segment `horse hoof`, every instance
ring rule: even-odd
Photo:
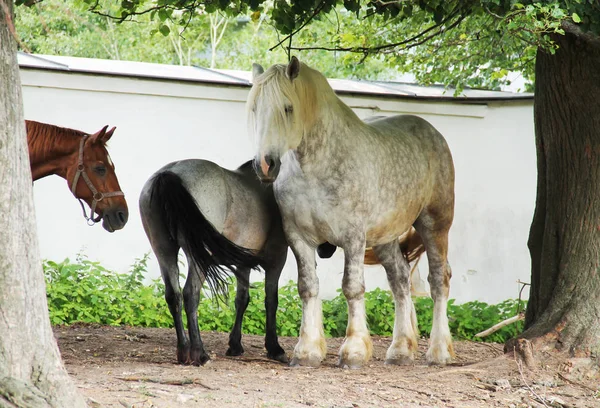
[[[182,348],[178,348],[177,353],[177,360],[178,364],[186,365],[190,363],[190,352],[189,347],[184,347]]]
[[[235,357],[236,356],[241,356],[244,352],[244,347],[236,348],[229,347],[227,351],[226,352],[226,356],[231,356]]]
[[[319,359],[313,358],[300,358],[294,357],[291,361],[289,365],[296,368],[299,367],[306,367],[317,368],[319,367],[321,362]]]
[[[285,353],[286,352],[282,352],[282,353],[274,355],[270,353],[267,354],[267,357],[270,359],[286,364],[290,361],[288,357]]]
[[[364,365],[360,362],[350,362],[342,361],[341,358],[338,362],[338,367],[344,369],[348,369],[357,370],[363,368]]]
[[[451,363],[454,357],[454,353],[453,348],[451,342],[449,345],[445,344],[436,345],[430,347],[426,354],[426,359],[429,365],[435,365],[444,366]]]
[[[196,353],[192,352],[190,357],[191,363],[191,365],[197,366],[201,366],[205,365],[209,360],[210,362],[210,357],[204,352],[201,353],[197,352]]]
[[[404,366],[413,365],[415,360],[410,357],[406,356],[398,356],[400,357],[390,358],[386,359],[384,364],[387,365],[391,365]]]
[[[430,365],[444,366],[451,363],[453,359],[452,358],[449,354],[442,357],[440,356],[436,356],[436,358],[431,357],[433,356],[428,355],[426,356],[427,362]]]

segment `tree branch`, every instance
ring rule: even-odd
[[[303,50],[316,50],[333,51],[369,54],[380,52],[404,51],[413,48],[426,42],[439,35],[443,32],[447,31],[455,27],[463,21],[465,17],[461,15],[457,20],[447,27],[445,28],[437,25],[432,28],[438,28],[437,31],[414,43],[407,45],[409,43],[415,39],[422,37],[424,32],[422,32],[408,39],[396,43],[380,45],[371,47],[323,47],[319,46],[307,47],[291,47],[290,49],[302,51]],[[403,45],[406,45],[399,50],[395,48]],[[430,31],[431,27],[424,31]]]
[[[317,16],[325,6],[325,0],[323,0],[319,5],[313,12],[311,16],[298,28],[278,42],[278,43],[270,48],[269,51],[273,51],[273,50],[281,45],[287,40],[294,36],[296,34],[301,30]],[[295,48],[289,47],[288,46],[288,50],[294,49]]]
[[[475,337],[485,337],[495,332],[508,325],[518,321],[523,320],[525,319],[524,313],[521,313],[517,315],[503,321],[495,325],[490,328],[479,333],[475,334]]]
[[[99,1],[95,1],[97,2],[89,8],[89,11],[98,15],[106,17],[122,22],[134,16],[138,16],[149,13],[153,11],[166,10],[185,10],[191,12],[200,5],[205,3],[201,2],[195,1],[193,3],[184,7],[175,7],[167,5],[158,5],[150,7],[141,11],[131,11],[127,10],[127,14],[120,17],[115,16],[109,13],[105,13],[96,9],[99,7]]]
[[[577,37],[577,38],[589,43],[595,46],[600,46],[600,36],[594,34],[589,32],[584,32],[579,25],[576,24],[571,21],[567,20],[563,20],[561,23],[561,27],[567,32]]]

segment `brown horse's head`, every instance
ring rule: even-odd
[[[128,207],[115,173],[115,167],[106,148],[106,143],[114,133],[115,127],[108,131],[106,126],[99,131],[82,139],[77,155],[77,160],[67,171],[66,177],[70,188],[75,197],[86,202],[92,210],[87,222],[97,222],[102,219],[102,225],[107,231],[112,232],[123,228],[128,221]],[[96,213],[98,217],[94,218]]]

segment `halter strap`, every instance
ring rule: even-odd
[[[105,198],[117,196],[124,196],[123,191],[118,191],[103,193],[98,191],[94,186],[86,172],[83,161],[84,145],[89,135],[84,135],[81,139],[80,143],[77,169],[73,181],[71,190],[74,196],[78,199],[82,209],[83,215],[86,220],[88,225],[92,226],[103,218],[99,214],[94,220],[93,216],[94,216],[97,203]],[[82,199],[76,196],[76,189],[80,176],[81,176],[92,193],[93,196],[90,215],[88,216]]]

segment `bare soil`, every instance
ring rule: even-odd
[[[598,367],[590,364],[590,359],[565,359],[547,351],[535,353],[536,362],[533,369],[524,368],[514,356],[502,354],[502,345],[467,342],[455,342],[457,362],[445,367],[428,366],[424,359],[427,343],[422,339],[419,344],[420,358],[411,366],[398,367],[384,365],[383,360],[391,339],[383,337],[374,337],[374,356],[369,365],[358,371],[336,368],[337,351],[343,339],[328,339],[328,356],[320,368],[291,368],[266,358],[261,336],[244,336],[243,343],[247,353],[241,357],[226,357],[228,334],[207,332],[202,334],[205,346],[213,360],[203,367],[183,366],[176,364],[175,333],[172,329],[113,327],[90,325],[76,325],[67,327],[55,327],[54,331],[67,369],[91,406],[146,408],[157,407],[337,407],[341,408],[380,407],[600,407]],[[281,345],[291,354],[297,338],[280,338]]]

